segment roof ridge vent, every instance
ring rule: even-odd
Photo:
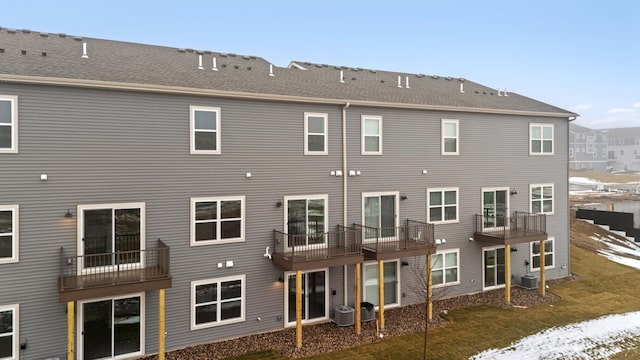
[[[80,56],[84,59],[86,59],[88,58],[87,47],[87,43],[85,42],[83,42],[82,49],[83,49],[82,52],[82,56]]]

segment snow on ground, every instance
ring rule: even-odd
[[[592,178],[578,177],[571,177],[569,178],[569,182],[570,184],[581,185],[601,185],[602,183],[597,180],[591,179]]]
[[[470,360],[498,360],[503,359],[507,360],[517,359],[521,360],[530,359],[582,359],[605,358],[625,350],[624,345],[625,339],[640,336],[640,312],[632,312],[624,314],[612,315],[561,327],[553,327],[536,334],[524,338],[503,349],[490,349],[474,355]]]
[[[628,339],[640,337],[640,311],[606,316],[596,319],[560,327],[553,327],[532,335],[525,337],[505,348],[486,350],[473,356],[469,360],[506,360],[516,359],[520,360],[535,359],[583,359],[606,358],[626,350],[625,344]],[[598,234],[594,234],[589,238],[605,245],[608,248],[597,252],[612,261],[635,268],[640,270],[640,246],[630,241],[623,240],[612,235],[602,236]]]

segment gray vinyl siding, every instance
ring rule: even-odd
[[[284,196],[328,194],[328,228],[342,223],[343,178],[329,175],[331,171],[342,170],[342,107],[333,105],[301,104],[26,85],[0,84],[0,93],[19,96],[19,154],[0,154],[0,204],[20,204],[20,263],[0,265],[0,305],[20,303],[20,339],[29,339],[28,348],[22,355],[27,358],[63,357],[66,351],[66,304],[58,304],[57,283],[60,247],[77,252],[77,205],[132,202],[145,202],[147,247],[159,239],[171,247],[171,271],[174,286],[166,291],[166,325],[168,349],[279,329],[284,326],[284,286],[276,280],[285,272],[263,256],[266,246],[272,246],[272,229],[283,230],[285,207],[275,207]],[[400,219],[426,220],[426,189],[436,187],[459,187],[460,222],[436,226],[436,237],[448,239],[443,248],[460,248],[460,285],[451,286],[450,296],[481,291],[481,243],[468,241],[473,233],[473,215],[481,210],[481,187],[507,186],[519,192],[511,198],[511,210],[528,211],[529,183],[554,183],[555,214],[548,217],[548,233],[556,238],[556,268],[548,272],[548,277],[567,276],[569,269],[558,266],[568,261],[567,156],[567,121],[561,119],[428,111],[352,107],[347,110],[348,170],[360,170],[363,175],[348,178],[348,224],[362,221],[362,192],[395,191],[406,194],[409,199],[400,202]],[[246,274],[245,322],[190,331],[190,281]],[[246,195],[245,242],[189,247],[190,198]],[[189,155],[189,109],[190,105],[221,107],[221,155]],[[328,113],[328,156],[303,156],[304,112]],[[360,115],[383,115],[383,156],[360,156]],[[552,123],[555,127],[555,156],[530,156],[528,142],[529,122]],[[441,118],[460,119],[460,156],[440,156],[440,122]],[[157,352],[158,291],[146,292],[146,354]],[[331,308],[344,302],[343,267],[329,268]],[[411,266],[400,266],[402,306],[422,300],[412,290]],[[522,244],[514,255],[514,275],[524,273],[524,259],[528,257],[528,244]],[[347,266],[349,304],[353,303],[354,265]],[[233,260],[233,268],[217,269],[217,263]],[[68,208],[74,215],[73,219],[63,218]],[[49,180],[40,182],[40,174],[48,174]],[[411,264],[424,259],[408,259]]]

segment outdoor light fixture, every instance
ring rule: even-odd
[[[518,250],[518,249],[513,247],[509,249],[511,250],[509,251],[513,252],[517,252]]]
[[[404,259],[401,263],[402,266],[409,266],[409,262],[405,260]]]
[[[68,209],[64,216],[66,218],[72,218],[73,216],[69,209]]]
[[[277,201],[276,203],[276,207],[280,208],[281,207],[283,206],[283,202],[281,201]]]
[[[407,195],[404,193],[403,192],[400,196],[401,201],[402,200],[406,200],[407,199]]]
[[[514,189],[510,191],[510,195],[517,195],[517,190]]]
[[[280,283],[284,283],[284,280],[283,276],[281,276],[278,278],[278,282]]]

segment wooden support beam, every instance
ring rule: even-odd
[[[67,360],[74,360],[75,356],[74,351],[75,353],[74,330],[74,301],[68,301],[67,304]]]
[[[355,267],[355,277],[354,281],[355,285],[355,305],[354,303],[355,311],[355,330],[356,334],[361,334],[361,305],[360,307],[361,299],[361,264],[356,262]]]
[[[508,243],[505,247],[505,302],[509,305],[511,302],[511,261],[510,257],[511,251],[511,247]]]
[[[302,345],[302,285],[302,270],[298,270],[296,273],[296,347],[301,349]]]
[[[540,296],[544,297],[546,293],[545,278],[545,240],[541,240],[540,243]]]
[[[378,260],[378,297],[379,313],[378,311],[379,319],[379,324],[380,330],[384,330],[385,327],[384,318],[384,264],[383,260]]]
[[[426,263],[427,297],[426,299],[427,303],[427,319],[430,320],[433,318],[433,300],[432,277],[431,258],[431,254],[428,254],[426,258]]]
[[[165,322],[165,289],[159,289],[159,316],[158,337],[159,335],[158,342],[158,360],[165,360],[165,327],[166,329]]]

